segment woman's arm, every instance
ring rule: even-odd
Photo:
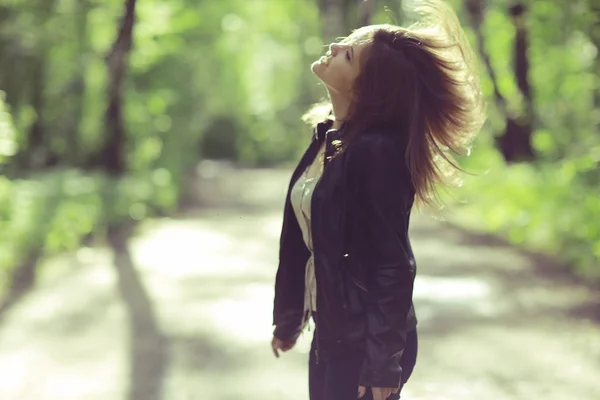
[[[366,311],[367,324],[366,355],[360,375],[359,385],[374,387],[399,387],[402,374],[400,359],[403,352],[408,331],[407,317],[412,304],[413,287],[415,268],[408,246],[408,213],[413,202],[414,194],[402,152],[397,148],[393,139],[379,134],[371,134],[357,139],[349,159],[349,171],[360,208],[356,212],[362,222],[365,243],[361,243],[363,261],[367,276],[368,293]]]

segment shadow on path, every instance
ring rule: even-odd
[[[131,229],[127,227],[109,227],[108,236],[110,245],[114,253],[114,264],[117,275],[118,289],[126,307],[130,330],[129,334],[130,368],[131,380],[127,396],[127,400],[162,400],[162,389],[168,362],[168,344],[167,339],[161,332],[157,323],[151,300],[143,285],[138,272],[135,268],[128,249],[128,245]]]
[[[600,326],[600,286],[597,282],[591,281],[575,275],[568,266],[549,255],[516,247],[503,238],[492,234],[472,231],[448,221],[435,223],[431,221],[414,224],[410,233],[419,242],[426,238],[434,238],[448,247],[463,250],[456,252],[470,255],[466,257],[453,257],[451,253],[444,261],[428,262],[422,272],[439,277],[471,277],[492,282],[499,291],[508,295],[509,300],[513,300],[521,294],[526,294],[533,298],[537,292],[543,291],[554,300],[537,301],[536,307],[523,307],[512,311],[512,315],[507,315],[506,319],[515,321],[529,319],[534,314],[578,321],[590,321]]]

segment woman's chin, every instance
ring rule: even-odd
[[[323,68],[325,66],[318,61],[316,61],[311,64],[311,70],[313,73],[314,74],[318,76],[320,70],[321,71]]]
[[[315,61],[311,66],[311,70],[314,75],[321,80],[323,79],[324,74],[325,70],[327,67],[327,65],[319,62],[320,61]]]

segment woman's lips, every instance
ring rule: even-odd
[[[319,60],[320,64],[325,64],[323,65],[327,66],[329,62],[329,58],[325,56],[322,56]]]

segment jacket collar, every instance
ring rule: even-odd
[[[334,120],[330,119],[327,119],[319,123],[318,123],[314,130],[314,137],[320,146],[325,141],[325,158],[324,163],[326,167],[338,150],[341,148],[344,131],[345,123],[338,129],[334,129],[332,128]]]
[[[336,129],[332,128],[334,121],[331,119],[327,119],[317,124],[317,125],[314,129],[314,137],[319,143],[323,143],[326,139],[329,145],[336,140],[341,140],[346,123],[345,121],[340,128]]]
[[[329,129],[330,131],[334,121],[330,119],[327,119],[323,121],[318,123],[316,127],[314,129],[314,135],[315,139],[317,139],[319,143],[321,143],[326,139],[328,130],[329,132]]]

